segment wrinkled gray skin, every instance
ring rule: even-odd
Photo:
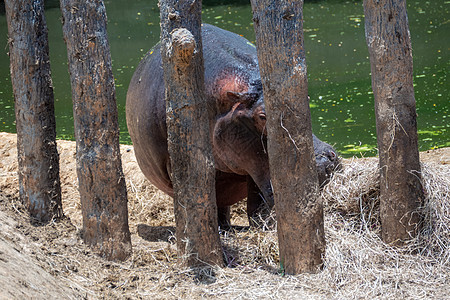
[[[267,140],[265,128],[266,118],[260,77],[255,47],[242,37],[233,33],[205,24],[202,28],[203,49],[205,76],[206,101],[215,108],[210,121],[212,147],[215,161],[216,175],[216,195],[218,210],[219,223],[222,228],[229,228],[229,207],[247,197],[247,211],[250,223],[258,225],[255,220],[258,215],[271,209],[274,203],[266,147]],[[167,146],[167,136],[163,73],[159,44],[142,59],[136,70],[129,86],[126,105],[127,125],[134,146],[136,158],[143,173],[154,185],[173,197],[170,162]],[[340,163],[335,150],[328,144],[313,136],[319,181],[322,186]]]

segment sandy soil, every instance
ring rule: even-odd
[[[137,166],[132,146],[121,145],[122,160],[129,193],[130,229],[132,233],[133,255],[127,261],[120,263],[106,261],[99,257],[83,244],[79,233],[82,225],[75,167],[75,143],[70,141],[58,141],[61,168],[60,173],[62,185],[63,209],[67,218],[60,222],[42,226],[31,226],[26,212],[18,199],[17,161],[16,138],[14,134],[0,133],[0,221],[0,295],[0,299],[121,299],[125,298],[134,299],[224,298],[222,297],[267,299],[274,298],[303,298],[314,299],[335,298],[332,292],[308,283],[311,275],[301,278],[288,276],[282,277],[277,274],[276,264],[264,263],[264,253],[260,253],[258,260],[247,263],[243,254],[236,264],[228,263],[231,267],[218,270],[210,284],[201,284],[186,270],[181,269],[177,264],[173,233],[174,227],[172,200],[147,182]],[[450,148],[421,152],[421,160],[439,166],[447,166],[450,162]],[[234,209],[234,224],[246,225],[245,212],[242,205]],[[231,258],[235,259],[236,239],[224,244],[224,250],[229,252]],[[260,236],[242,235],[240,239],[247,240],[260,239]],[[267,251],[274,252],[270,244]],[[376,158],[367,158],[363,160],[372,161]],[[252,286],[246,285],[247,280]]]

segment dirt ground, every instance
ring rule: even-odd
[[[228,267],[216,269],[214,274],[205,274],[211,278],[210,283],[201,282],[187,270],[177,266],[172,205],[172,200],[147,182],[137,166],[132,146],[121,145],[123,168],[127,182],[129,201],[129,219],[133,248],[133,255],[124,262],[112,262],[102,259],[85,246],[80,238],[80,232],[82,225],[75,164],[75,142],[58,140],[58,149],[60,156],[60,172],[65,220],[42,226],[34,226],[30,224],[27,214],[18,197],[16,134],[0,133],[0,299],[198,299],[202,298],[287,299],[343,299],[372,297],[377,299],[414,298],[418,294],[422,298],[449,299],[449,262],[438,264],[434,261],[430,262],[431,269],[425,277],[419,274],[403,279],[400,271],[397,279],[382,274],[383,262],[371,262],[385,279],[378,281],[377,276],[363,278],[361,274],[347,281],[332,272],[338,272],[331,262],[326,263],[324,274],[309,274],[294,276],[282,276],[278,274],[276,232],[261,233],[257,232],[228,233],[221,236]],[[442,168],[447,174],[450,166],[450,147],[421,153],[421,160],[434,168]],[[234,208],[232,222],[236,225],[246,225],[244,205]],[[333,219],[326,224],[331,224],[337,228],[346,222]],[[363,294],[352,294],[357,286],[363,286]],[[420,285],[425,285],[433,277],[433,286],[422,289]],[[335,245],[331,242],[326,254],[332,254]],[[376,157],[359,160],[374,164]],[[327,240],[334,236],[332,230],[327,232]],[[339,250],[338,256],[346,256],[345,251]],[[446,193],[444,201],[450,202]],[[445,219],[450,217],[444,213]]]

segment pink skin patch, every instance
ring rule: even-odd
[[[224,113],[230,110],[234,106],[235,102],[228,96],[228,92],[243,93],[247,92],[249,88],[247,80],[243,78],[236,74],[226,72],[222,74],[216,81],[213,85],[214,89],[211,94],[217,96],[218,102],[220,112]]]
[[[224,99],[229,91],[243,93],[248,91],[248,86],[247,81],[243,80],[242,78],[235,74],[228,74],[216,81],[216,86],[218,87],[218,91],[217,91],[220,98],[220,99]]]

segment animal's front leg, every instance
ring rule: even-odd
[[[230,206],[226,206],[224,207],[218,207],[218,223],[221,230],[226,230],[226,231],[231,229],[230,216]]]

